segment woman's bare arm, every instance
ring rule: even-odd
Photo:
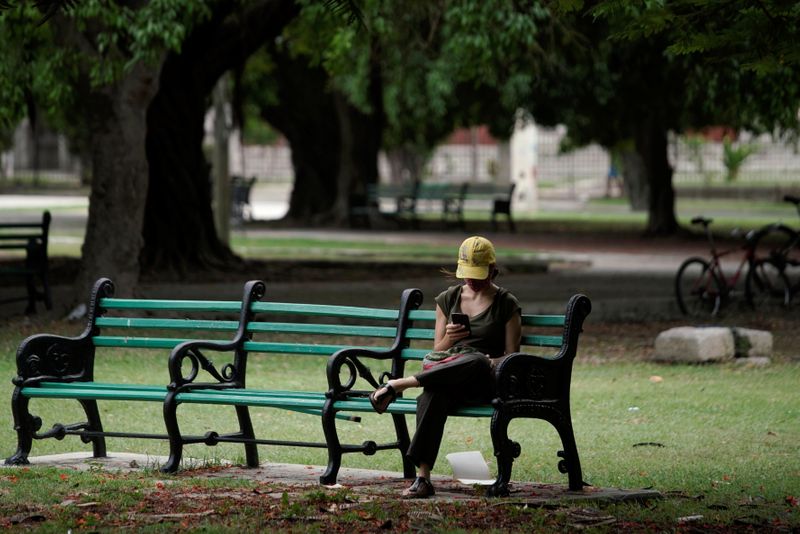
[[[506,323],[505,334],[505,354],[510,354],[515,352],[519,352],[521,341],[521,316],[519,313],[515,313],[511,319]]]

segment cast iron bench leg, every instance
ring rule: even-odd
[[[416,467],[406,453],[410,445],[410,438],[406,423],[405,416],[400,414],[392,414],[394,424],[397,438],[398,448],[401,455],[403,466],[404,478],[409,479],[415,478],[416,474]]]
[[[333,400],[329,398],[325,402],[322,413],[322,421],[325,438],[327,445],[328,459],[328,463],[324,472],[320,477],[320,483],[324,485],[332,485],[336,483],[342,459],[342,448],[338,436],[335,420],[335,410],[333,404]]]
[[[6,465],[25,465],[29,464],[28,456],[32,447],[33,435],[41,424],[40,420],[29,413],[29,399],[20,394],[19,388],[16,388],[12,396],[12,410],[14,422],[14,427],[17,433],[18,446],[16,452],[10,457],[5,460]]]
[[[96,400],[78,400],[83,408],[87,418],[88,430],[95,432],[102,432],[103,428]],[[106,457],[107,453],[105,439],[103,436],[96,436],[82,440],[85,442],[91,441],[93,449],[93,457],[97,458]]]
[[[559,471],[568,473],[569,485],[569,489],[573,491],[580,491],[583,487],[582,472],[577,448],[574,436],[573,428],[569,416],[564,418],[562,423],[555,426],[561,439],[564,450],[558,454],[562,459],[559,463]]]
[[[255,439],[255,435],[250,416],[248,406],[236,406],[236,411],[242,436],[249,439]],[[259,467],[259,459],[257,447],[256,443],[244,443],[247,467]]]
[[[27,273],[26,276],[26,285],[28,301],[25,311],[25,315],[31,315],[36,313],[36,308],[37,292],[33,273]]]
[[[177,404],[176,399],[177,393],[174,391],[170,391],[165,398],[163,408],[164,417],[170,444],[170,454],[168,460],[160,469],[161,472],[168,473],[173,473],[177,471],[181,461],[182,455],[183,439],[181,435],[177,419]]]
[[[49,281],[48,271],[46,267],[45,270],[41,277],[43,286],[43,294],[45,306],[48,311],[52,309],[52,296]]]
[[[519,445],[511,441],[508,437],[507,431],[510,421],[509,417],[496,410],[491,420],[490,429],[493,446],[498,468],[497,479],[487,490],[487,496],[494,497],[501,497],[509,495],[508,485],[510,482],[512,469],[513,459],[519,455]]]

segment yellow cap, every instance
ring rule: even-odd
[[[490,273],[489,266],[496,263],[495,251],[493,245],[488,239],[478,236],[473,236],[466,239],[460,246],[456,277],[462,279],[469,278],[467,279],[483,280],[489,277]]]

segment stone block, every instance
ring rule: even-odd
[[[662,332],[656,337],[653,359],[660,361],[698,363],[731,360],[734,356],[734,337],[730,328],[718,327],[677,327]]]
[[[736,327],[731,329],[734,335],[735,355],[737,358],[760,357],[768,357],[772,355],[773,345],[773,336],[771,332],[767,331]]]

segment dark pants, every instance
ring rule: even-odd
[[[491,399],[491,367],[488,357],[477,354],[469,354],[455,361],[440,365],[416,375],[424,391],[417,399],[416,420],[416,431],[406,454],[418,467],[422,462],[433,468],[440,446],[448,413],[460,405],[485,403]]]

